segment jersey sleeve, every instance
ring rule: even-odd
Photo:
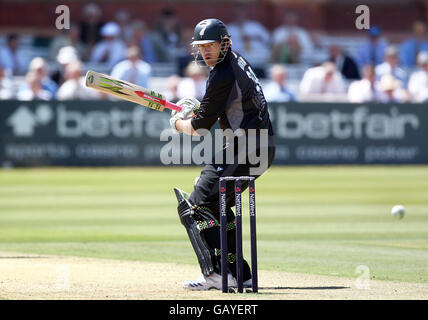
[[[209,130],[214,124],[226,109],[230,102],[233,98],[235,79],[233,72],[228,72],[225,74],[217,74],[210,80],[204,96],[201,102],[200,108],[195,117],[191,121],[192,125],[195,130],[201,129],[205,129]]]

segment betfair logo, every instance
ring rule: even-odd
[[[34,134],[36,126],[47,125],[53,118],[53,114],[52,110],[47,104],[41,104],[36,107],[34,113],[30,108],[25,105],[21,105],[7,120],[7,124],[12,127],[14,135],[18,137],[32,137]]]

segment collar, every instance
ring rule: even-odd
[[[220,66],[225,63],[231,59],[231,47],[229,47],[226,52],[224,59],[215,65],[214,68],[217,68],[215,67]]]

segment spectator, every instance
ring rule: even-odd
[[[387,74],[391,74],[397,79],[402,82],[403,87],[407,82],[407,74],[399,65],[398,49],[394,46],[389,46],[385,51],[385,62],[376,66],[375,71],[377,78],[380,79],[383,75]]]
[[[174,103],[181,99],[179,98],[178,93],[178,86],[181,80],[179,76],[175,75],[171,75],[167,80],[166,83],[166,87],[165,94],[166,100],[167,100]]]
[[[180,77],[184,77],[186,69],[190,62],[194,62],[194,58],[195,51],[189,40],[193,38],[194,32],[193,28],[184,28],[182,32],[182,40],[179,46],[177,54],[177,68],[178,68],[177,72]]]
[[[43,88],[42,83],[42,79],[39,74],[32,72],[28,72],[26,76],[26,85],[22,86],[19,90],[17,94],[17,99],[22,101],[41,100],[50,100],[53,98],[51,93]]]
[[[348,98],[349,102],[354,103],[372,102],[376,102],[381,101],[382,92],[379,90],[378,85],[376,79],[374,66],[370,65],[366,65],[362,70],[363,78],[360,80],[353,81],[350,85],[348,89]]]
[[[345,89],[345,84],[341,75],[336,69],[335,63],[329,62],[325,62],[320,66],[309,68],[304,74],[299,87],[300,98],[304,100],[311,100],[320,98],[326,101],[334,101],[346,92]]]
[[[263,88],[263,90],[265,97],[268,102],[286,102],[295,101],[295,97],[293,93],[288,89],[286,85],[287,75],[286,68],[280,64],[276,64],[271,67],[270,73],[270,77],[271,81]]]
[[[302,49],[296,34],[292,32],[285,41],[273,46],[272,55],[271,59],[274,63],[287,64],[293,64],[300,63],[300,60]]]
[[[199,66],[192,62],[185,68],[185,73],[186,77],[180,80],[177,90],[177,94],[179,98],[193,97],[201,101],[205,93],[206,86],[207,74],[206,69]]]
[[[416,66],[416,58],[420,52],[424,51],[428,53],[428,43],[425,38],[426,25],[420,21],[416,21],[413,25],[413,36],[402,43],[400,50],[400,60],[402,64],[405,68],[412,68]]]
[[[65,70],[67,65],[72,62],[79,59],[76,49],[74,47],[68,46],[69,47],[64,47],[59,50],[57,57],[57,61],[59,65],[58,65],[52,73],[51,78],[58,86],[60,85],[64,82],[65,78]]]
[[[242,5],[235,6],[234,16],[236,20],[227,26],[233,42],[233,50],[246,57],[252,66],[255,73],[258,77],[266,78],[265,69],[270,59],[270,35],[267,29],[260,23],[254,20],[250,20],[248,17],[248,13]]]
[[[12,81],[8,78],[5,75],[5,73],[3,68],[0,64],[0,100],[3,100],[12,99],[14,94],[13,90]]]
[[[16,75],[21,75],[25,74],[26,70],[27,70],[28,62],[20,49],[19,38],[17,34],[10,34],[7,38],[7,43],[6,47],[0,48],[0,61],[2,64],[5,73],[8,77]]]
[[[136,45],[127,49],[127,59],[122,61],[115,65],[111,73],[112,77],[133,83],[147,88],[149,79],[151,75],[151,66],[146,62],[141,59],[141,55],[140,50]]]
[[[154,44],[155,53],[157,58],[159,62],[175,62],[176,55],[176,51],[179,45],[181,37],[181,27],[178,19],[174,10],[166,8],[162,10],[155,25],[155,27],[152,33],[152,40]]]
[[[330,53],[329,61],[335,63],[337,69],[342,75],[346,79],[354,80],[357,79],[361,79],[359,69],[354,59],[345,52],[344,52],[343,48],[338,45],[331,45],[329,48],[329,55]]]
[[[379,88],[382,93],[381,98],[381,102],[386,103],[401,103],[405,102],[409,100],[410,96],[406,90],[402,88],[402,82],[394,77],[392,74],[386,74],[382,76],[382,77],[379,83]]]
[[[65,71],[65,81],[60,87],[57,94],[57,100],[82,100],[99,99],[102,95],[97,91],[86,87],[85,82],[85,78],[82,74],[82,63],[77,60],[67,64]]]
[[[412,97],[412,101],[419,103],[428,101],[428,52],[421,51],[418,55],[417,60],[418,66],[419,64],[420,69],[412,73],[408,85],[409,92]]]
[[[300,54],[298,58],[295,57],[293,61],[299,62],[303,60],[309,61],[313,58],[314,45],[313,41],[311,37],[308,32],[299,26],[299,17],[296,13],[292,12],[286,12],[283,17],[283,24],[274,30],[273,35],[273,52],[280,52],[279,48],[292,44],[293,51],[297,51],[296,48],[300,48]]]
[[[47,91],[51,94],[52,98],[54,98],[58,89],[58,85],[52,80],[48,77],[48,67],[46,62],[43,58],[39,57],[34,57],[30,63],[29,68],[29,73],[35,73],[37,76],[41,81],[42,88]]]
[[[120,34],[120,28],[118,24],[114,22],[108,22],[103,26],[101,30],[101,34],[103,38],[100,42],[96,44],[92,52],[90,62],[105,63],[110,67],[112,67],[117,63],[124,59],[126,55],[126,46],[124,42],[118,38]]]
[[[70,29],[66,29],[62,30],[60,35],[56,36],[52,41],[49,47],[49,57],[51,60],[55,60],[61,48],[69,46],[73,47],[81,58],[81,59],[86,60],[87,55],[86,54],[86,49],[84,45],[80,39],[80,32],[78,24],[71,24]]]
[[[368,32],[368,38],[361,45],[358,49],[356,58],[360,69],[367,65],[377,65],[383,63],[384,59],[384,54],[388,44],[386,40],[381,37],[381,29],[377,26],[372,26]]]
[[[102,12],[101,8],[95,3],[89,3],[84,6],[82,13],[80,25],[80,35],[82,43],[87,46],[88,57],[93,50],[92,49],[101,39],[101,30],[103,23],[101,20]]]
[[[150,33],[144,21],[140,20],[136,20],[131,23],[131,37],[129,43],[130,46],[138,46],[142,53],[142,59],[148,63],[152,63],[158,60],[155,54],[155,50],[154,49],[153,44]]]
[[[119,37],[123,42],[128,43],[131,39],[132,33],[131,20],[131,16],[130,14],[127,10],[121,9],[115,13],[114,17],[114,21],[119,25],[120,29],[120,33]]]

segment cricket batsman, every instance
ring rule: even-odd
[[[248,61],[232,50],[232,41],[224,23],[217,19],[206,19],[196,24],[192,44],[195,50],[195,61],[203,63],[210,68],[205,94],[200,104],[195,98],[185,98],[176,103],[184,108],[180,112],[172,111],[170,123],[172,129],[185,134],[199,135],[200,129],[209,130],[218,120],[222,130],[230,129],[234,132],[242,132],[240,137],[236,136],[224,142],[221,157],[222,161],[216,161],[218,154],[210,164],[205,165],[199,177],[195,182],[193,192],[189,195],[178,189],[174,189],[178,202],[178,212],[181,222],[185,227],[201,268],[202,274],[198,279],[184,282],[184,288],[191,290],[222,289],[220,246],[219,209],[219,178],[223,176],[253,176],[257,178],[271,166],[275,155],[274,135],[268,111],[268,107],[261,86]],[[228,284],[236,288],[235,215],[231,208],[234,206],[234,190],[233,181],[229,181],[227,187],[228,255],[229,273]],[[248,134],[249,131],[256,132],[256,139],[250,140],[246,135],[245,142],[253,144],[244,149],[246,161],[239,161],[238,140],[242,145],[242,133]],[[264,171],[254,173],[255,164],[250,162],[251,152],[261,153],[262,149],[267,150],[264,157],[259,157],[264,165]],[[251,272],[248,264],[244,259],[244,287],[251,287]],[[226,153],[233,152],[233,161],[227,161]],[[242,181],[242,191],[248,187],[248,181]],[[263,140],[261,132],[267,133]]]

